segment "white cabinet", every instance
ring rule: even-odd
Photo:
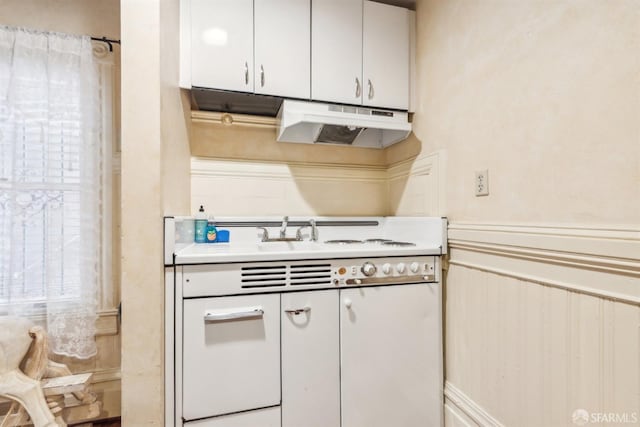
[[[441,312],[438,304],[433,304],[434,298],[440,301],[440,288],[436,283],[340,290],[341,379],[342,427],[440,426],[442,403],[434,406],[433,402],[442,402],[443,380],[440,371],[442,364],[442,349],[440,339]]]
[[[308,99],[310,95],[310,0],[255,0],[255,20],[254,24],[255,34],[255,84],[255,93],[288,97]]]
[[[310,0],[188,0],[181,10],[189,14],[190,19],[182,21],[182,25],[191,27],[189,43],[182,41],[182,50],[189,51],[190,55],[181,55],[182,61],[191,61],[191,86],[309,99],[310,95]],[[182,67],[181,72],[188,73],[188,67]],[[180,78],[183,82],[189,79]]]
[[[183,418],[190,420],[279,405],[281,400],[280,377],[280,296],[277,294],[203,298],[183,300]]]
[[[339,323],[338,290],[282,293],[282,427],[340,427],[340,408],[339,383],[340,379],[339,356]]]
[[[249,92],[254,91],[253,62],[253,0],[190,0],[191,50],[191,86],[200,87]]]
[[[372,287],[282,294],[282,427],[386,427],[441,426],[443,381],[442,375],[441,312],[439,308],[440,289],[438,284],[425,284]],[[298,309],[299,315],[284,312]]]
[[[312,99],[316,100],[408,110],[409,102],[409,45],[410,41],[409,14],[407,9],[369,1],[355,0],[314,0],[312,6]]]
[[[370,1],[364,1],[363,12],[363,51],[362,58],[363,88],[363,105],[370,106],[400,109],[408,109],[409,103],[409,63],[410,59],[409,48],[409,14],[407,9]]]
[[[360,104],[362,100],[362,0],[314,0],[312,4],[311,44],[312,54],[311,64],[312,84],[312,99],[326,101],[351,104]]]

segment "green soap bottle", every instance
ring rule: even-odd
[[[214,218],[210,217],[207,223],[206,230],[206,243],[212,243],[216,242],[217,236],[217,230],[214,222]]]
[[[195,221],[194,240],[197,243],[206,243],[206,235],[207,221],[204,209],[202,205],[201,205],[195,217]]]

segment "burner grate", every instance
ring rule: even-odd
[[[366,239],[365,242],[368,243],[381,243],[390,242],[391,240],[391,239],[373,238],[371,239]]]

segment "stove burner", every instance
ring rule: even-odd
[[[363,242],[368,243],[382,243],[389,242],[392,240],[388,239],[375,238],[371,239],[367,239]]]
[[[416,244],[408,242],[392,241],[386,241],[381,243],[383,244],[381,245],[396,246],[403,247],[412,246],[416,246]]]
[[[360,240],[341,239],[337,240],[328,240],[323,243],[330,244],[360,244],[364,243],[364,242]]]

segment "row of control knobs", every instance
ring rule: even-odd
[[[363,274],[368,277],[374,276],[377,271],[377,267],[373,263],[369,262],[365,262],[361,268]],[[406,264],[401,262],[395,266],[395,271],[399,274],[404,274],[407,268]],[[413,273],[418,273],[420,269],[420,265],[418,262],[414,262],[409,265],[409,270]],[[392,273],[392,265],[388,263],[384,263],[382,267],[382,272],[387,275]]]

